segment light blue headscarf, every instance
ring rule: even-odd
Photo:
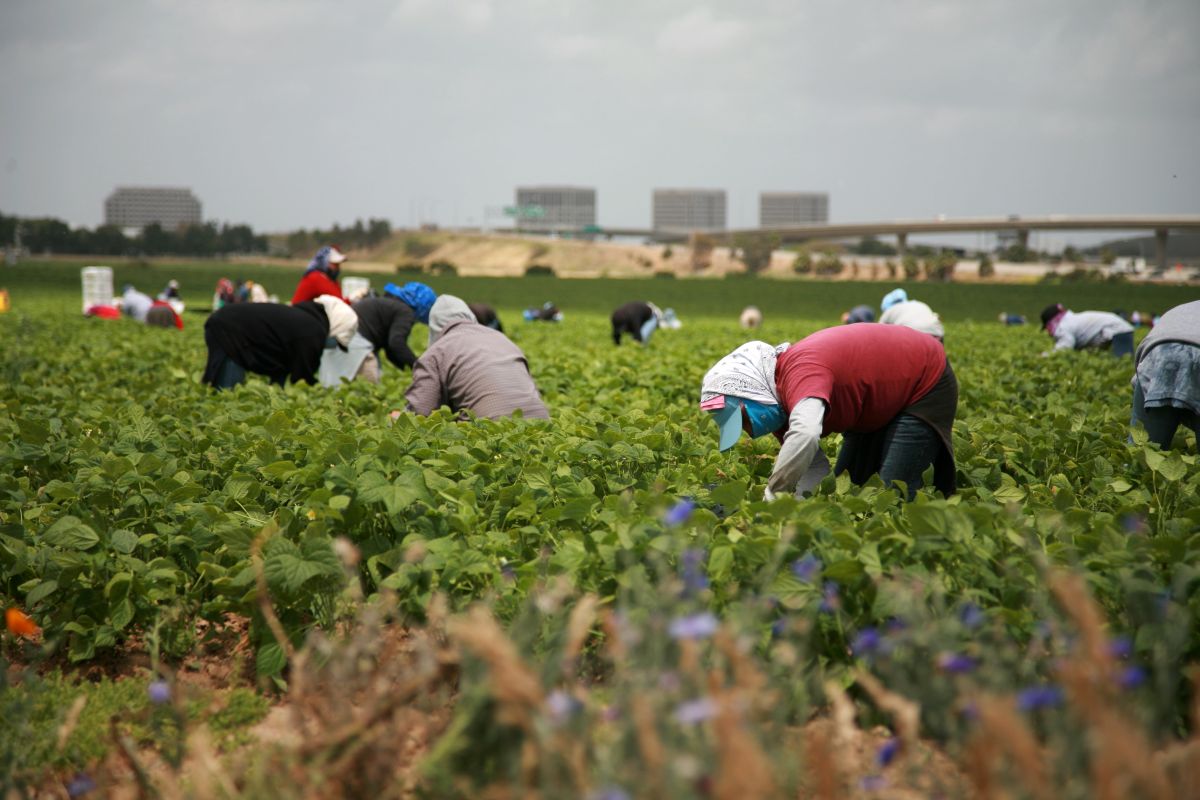
[[[429,324],[429,313],[437,297],[435,292],[428,286],[419,282],[409,282],[400,288],[393,283],[388,283],[384,288],[385,293],[402,301],[412,307],[418,320],[425,324]]]
[[[898,288],[885,295],[881,303],[881,307],[882,311],[886,311],[895,304],[908,301],[908,297],[906,292],[903,288]]]

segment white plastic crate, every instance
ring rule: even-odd
[[[110,305],[114,302],[113,279],[112,267],[104,266],[88,266],[81,270],[83,298],[82,307],[83,312],[95,305]]]
[[[346,277],[341,279],[341,286],[342,296],[348,300],[352,298],[357,299],[355,295],[364,295],[370,288],[370,279],[361,277]]]

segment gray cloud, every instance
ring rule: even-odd
[[[509,203],[516,183],[563,182],[597,186],[601,223],[647,224],[652,186],[723,186],[729,190],[732,224],[754,224],[759,189],[830,190],[832,216],[838,220],[1003,213],[1200,212],[1200,59],[1200,6],[1192,0],[1125,2],[1114,0],[927,2],[903,0],[837,3],[770,0],[618,4],[596,0],[411,0],[341,3],[308,0],[183,3],[149,0],[116,3],[9,0],[0,9],[0,211],[60,216],[82,225],[100,222],[103,198],[118,184],[188,185],[205,201],[205,216],[279,229],[382,215],[404,225],[427,218],[447,224],[478,222],[485,207]]]

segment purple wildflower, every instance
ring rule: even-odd
[[[881,775],[869,775],[861,778],[859,784],[862,791],[871,792],[879,791],[887,787],[887,781],[885,777]]]
[[[781,638],[787,631],[790,623],[786,617],[780,617],[772,622],[771,629],[772,638]]]
[[[608,786],[592,792],[587,795],[588,800],[630,800],[630,796],[626,791],[619,787],[613,786]]]
[[[561,690],[556,690],[549,695],[545,702],[547,710],[552,720],[557,723],[565,722],[583,708],[583,704],[575,697],[569,693]]]
[[[163,680],[158,680],[149,684],[148,689],[148,695],[151,702],[156,705],[162,705],[168,703],[171,699],[171,689],[169,684]]]
[[[1147,673],[1145,669],[1138,665],[1129,665],[1123,669],[1117,677],[1118,685],[1125,690],[1131,690],[1136,688],[1144,683],[1147,677]]]
[[[682,498],[669,509],[666,512],[663,517],[663,522],[668,526],[673,527],[681,525],[689,519],[695,508],[695,502],[690,498]]]
[[[97,786],[95,782],[90,776],[82,772],[78,772],[66,786],[67,793],[70,798],[77,798],[87,794],[95,790]]]
[[[719,620],[710,612],[700,612],[695,614],[676,618],[669,623],[668,632],[671,637],[677,639],[701,639],[710,637],[717,629]]]
[[[716,705],[711,698],[704,697],[682,703],[675,709],[674,718],[679,724],[692,725],[705,721],[716,714]]]
[[[973,671],[978,664],[975,659],[967,655],[959,653],[943,652],[938,656],[937,665],[941,671],[953,674],[960,674]]]
[[[832,581],[826,581],[823,586],[822,599],[817,610],[824,613],[832,613],[839,609],[841,605],[837,584]]]
[[[1061,705],[1064,699],[1064,693],[1061,687],[1053,685],[1032,686],[1017,693],[1017,708],[1022,711],[1029,711]]]
[[[983,611],[975,603],[967,603],[960,609],[959,616],[960,622],[969,629],[974,629],[980,626],[984,622],[985,616]]]
[[[873,627],[867,627],[858,632],[854,638],[852,644],[852,651],[855,655],[860,657],[872,654],[878,651],[881,645],[882,639],[877,629]]]
[[[705,552],[701,549],[691,548],[685,550],[681,558],[682,570],[682,579],[685,587],[684,591],[685,597],[702,591],[709,587],[709,581],[704,571]]]
[[[793,574],[802,581],[810,584],[823,566],[821,561],[810,552],[794,562],[791,567]]]
[[[893,737],[884,742],[878,750],[876,756],[876,764],[881,768],[886,767],[894,760],[900,749],[900,743],[897,738]]]
[[[516,581],[516,574],[515,569],[511,562],[506,561],[501,564],[500,571],[502,577],[508,581]]]
[[[1145,533],[1148,529],[1148,525],[1145,517],[1140,514],[1131,513],[1121,516],[1121,524],[1125,532],[1132,535]]]
[[[1127,636],[1120,636],[1111,640],[1108,644],[1108,654],[1115,659],[1127,659],[1132,655],[1133,649],[1133,643]]]

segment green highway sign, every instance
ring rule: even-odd
[[[541,218],[545,216],[545,209],[538,205],[528,205],[524,206],[514,205],[503,207],[504,214],[508,216],[526,219],[535,218]]]

